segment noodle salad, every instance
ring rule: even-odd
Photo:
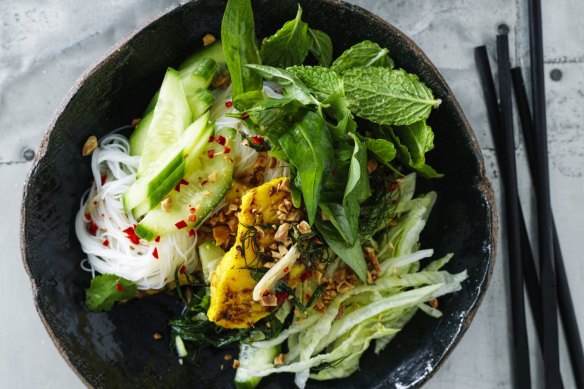
[[[437,198],[434,192],[414,196],[417,176],[432,180],[442,176],[426,163],[425,155],[433,148],[434,133],[426,120],[440,102],[417,76],[396,67],[388,49],[368,40],[356,44],[334,59],[330,36],[303,23],[300,6],[296,16],[258,46],[250,0],[228,0],[219,37],[208,34],[203,38],[204,47],[190,56],[178,69],[169,68],[142,118],[97,140],[92,136],[84,146],[84,155],[91,155],[92,185],[82,198],[75,222],[76,235],[86,256],[80,267],[93,275],[85,297],[89,311],[124,309],[123,302],[155,293],[170,293],[185,304],[182,313],[169,322],[172,346],[182,364],[196,361],[200,349],[239,346],[239,357],[233,360],[236,387],[255,388],[265,376],[278,373],[295,373],[294,383],[302,389],[309,379],[326,380],[345,377],[358,370],[360,357],[372,344],[378,354],[419,310],[434,318],[441,317],[438,297],[460,290],[467,273],[452,274],[441,269],[453,255],[431,260],[433,249],[420,249],[419,238]]]

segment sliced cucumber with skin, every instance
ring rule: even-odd
[[[198,51],[181,64],[178,71],[183,88],[188,98],[189,94],[195,93],[200,89],[207,89],[211,84],[215,75],[219,68],[226,68],[225,60],[220,42],[216,42]],[[159,97],[159,90],[151,100],[144,114],[144,116],[153,110]],[[194,119],[196,114],[193,112]],[[220,50],[220,56],[218,53]]]
[[[187,163],[183,162],[172,172],[164,179],[163,183],[156,188],[150,195],[150,197],[132,210],[133,215],[136,220],[140,218],[157,205],[156,203],[152,204],[150,199],[165,198],[169,191],[168,187],[176,188],[176,186],[180,184],[181,179],[184,177],[186,164]]]
[[[193,117],[194,118],[198,118],[209,109],[215,100],[215,96],[207,89],[200,89],[192,93],[188,93],[186,95]]]
[[[192,114],[182,86],[180,80],[180,76],[176,70],[169,68],[167,71],[162,84],[159,97],[153,112],[152,120],[144,142],[138,173],[138,178],[148,170],[151,164],[158,160],[164,152],[176,142],[181,134],[192,121]]]
[[[217,246],[214,240],[210,240],[205,242],[199,246],[199,257],[205,281],[205,282],[209,282],[210,275],[216,267],[220,259],[225,255],[225,251],[221,247]]]
[[[136,228],[136,234],[145,240],[151,240],[159,236],[163,236],[183,228],[196,228],[217,205],[221,201],[231,185],[234,163],[231,157],[232,152],[224,153],[225,146],[219,144],[215,141],[211,142],[207,139],[207,145],[200,154],[187,165],[187,172],[184,179],[189,184],[181,185],[180,192],[173,191],[168,195],[170,208],[164,211],[160,205],[148,212]],[[235,136],[235,130],[226,128],[218,132],[215,137],[223,136],[227,141],[226,145],[232,144]]]
[[[220,39],[211,44],[202,48],[187,58],[179,67],[179,71],[182,73],[191,73],[196,67],[201,60],[206,57],[213,59],[221,70],[225,69],[227,67],[222,45]]]
[[[237,369],[234,382],[237,389],[253,389],[258,385],[262,378],[263,377],[254,376],[250,374],[250,370],[259,371],[273,367],[274,358],[277,356],[280,351],[280,346],[261,348],[254,347],[250,344],[245,343],[241,343],[241,347],[238,359],[240,364]]]
[[[193,164],[194,156],[199,155],[208,142],[209,137],[212,133],[214,126],[208,124],[209,113],[206,113],[189,126],[172,145],[162,152],[158,159],[152,163],[150,167],[128,190],[124,195],[123,199],[125,210],[129,211],[139,206],[143,209],[155,207],[180,181],[186,170],[186,166]],[[147,208],[141,203],[148,203]]]
[[[142,153],[144,144],[151,125],[153,114],[151,111],[149,114],[144,117],[136,127],[132,133],[129,139],[130,150],[130,154],[134,156],[140,156]]]

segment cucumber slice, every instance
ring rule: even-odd
[[[132,133],[129,139],[130,149],[130,154],[134,156],[140,156],[142,153],[145,141],[151,125],[153,113],[151,112],[145,116],[136,127]]]
[[[180,135],[191,122],[192,118],[190,108],[181,84],[179,75],[176,70],[169,68],[167,71],[161,87],[159,98],[154,109],[150,129],[147,134],[145,139],[138,171],[139,178],[150,166],[154,162],[160,158],[161,154],[172,145],[176,142]]]
[[[220,259],[225,255],[225,251],[220,247],[216,245],[215,241],[211,240],[205,242],[199,246],[199,257],[205,281],[205,282],[209,282],[210,275],[216,267]]]
[[[191,71],[179,71],[179,73],[182,85],[186,93],[194,92],[200,89],[207,89],[211,84],[217,70],[217,64],[215,60],[208,57],[204,57],[195,65]]]
[[[194,228],[198,226],[223,198],[232,183],[233,161],[229,154],[224,153],[225,147],[215,142],[209,143],[207,138],[207,145],[202,152],[187,163],[185,180],[189,183],[180,187],[180,192],[173,191],[169,194],[170,208],[165,211],[159,206],[149,212],[139,224],[136,229],[136,234],[145,240],[152,240],[158,236],[162,236],[182,228]],[[227,140],[228,144],[232,144],[235,134],[233,129],[225,128],[216,134],[216,138],[221,135]],[[208,157],[212,152],[213,158]]]
[[[192,73],[193,70],[201,60],[201,59],[205,57],[212,58],[216,63],[221,70],[223,70],[227,67],[222,45],[219,39],[212,44],[201,49],[197,51],[186,59],[179,67],[179,71],[182,73]]]
[[[212,133],[214,127],[208,124],[209,113],[202,116],[187,128],[173,144],[163,151],[157,160],[152,163],[150,167],[126,192],[123,199],[126,211],[130,211],[139,206],[143,209],[155,207],[176,185],[184,175],[187,166],[191,165],[195,155],[199,155],[208,142],[209,137]],[[148,203],[147,207],[141,204]]]
[[[258,348],[246,343],[241,343],[241,347],[238,360],[240,364],[236,372],[234,383],[237,389],[254,389],[263,378],[251,375],[249,369],[258,370],[267,369],[273,367],[273,361],[280,351],[280,346],[277,346],[265,348]]]
[[[200,89],[191,93],[187,93],[186,95],[191,111],[193,118],[198,118],[210,108],[214,101],[215,97],[209,90],[205,89]]]

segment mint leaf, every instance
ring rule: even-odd
[[[332,42],[328,34],[322,31],[314,29],[309,29],[310,45],[309,50],[311,54],[315,57],[319,65],[329,67],[332,61],[333,47]]]
[[[237,100],[239,96],[246,92],[262,90],[262,80],[260,75],[245,67],[246,64],[260,64],[261,60],[256,41],[254,20],[250,0],[228,0],[222,21],[221,28],[221,36],[224,54],[231,78],[233,100]]]
[[[283,88],[285,96],[297,100],[304,105],[315,105],[319,106],[320,102],[313,96],[310,90],[298,77],[284,69],[262,65],[245,65],[265,79],[271,81],[278,83]]]
[[[330,134],[322,117],[316,113],[309,111],[286,133],[279,138],[279,144],[286,154],[290,163],[298,173],[296,177],[300,185],[294,184],[301,189],[310,224],[314,223],[324,178],[329,174],[331,162],[333,158],[333,148]]]
[[[330,95],[336,94],[343,97],[344,93],[342,81],[338,74],[325,67],[317,66],[294,66],[285,69],[300,79],[311,91],[318,100],[322,102]]]
[[[273,35],[265,39],[261,48],[261,55],[263,63],[271,66],[280,67],[287,67],[302,64],[307,56],[311,45],[311,40],[308,33],[308,25],[301,20],[302,12],[302,8],[298,6],[297,14],[295,19],[285,23],[282,28]]]
[[[121,301],[136,297],[137,293],[137,286],[132,282],[124,278],[111,274],[103,274],[92,279],[90,286],[86,291],[86,304],[89,310],[96,312],[110,310],[115,302]]]
[[[425,178],[438,178],[443,176],[443,174],[437,173],[433,168],[426,164],[425,159],[425,153],[433,149],[433,141],[434,135],[431,127],[427,125],[425,121],[421,121],[411,125],[405,126],[398,126],[388,129],[391,136],[397,148],[398,153],[398,157],[402,163],[415,171]]]
[[[409,74],[401,69],[395,70],[379,67],[357,67],[345,71],[342,75],[346,95],[350,102],[350,108],[358,116],[378,124],[393,125],[408,125],[427,118],[430,114],[432,108],[438,106],[441,101],[434,99],[432,91],[413,74]]]
[[[394,144],[389,141],[385,139],[377,139],[365,138],[364,143],[369,152],[374,155],[377,160],[386,166],[392,168],[389,163],[396,157],[396,150]]]
[[[393,60],[388,56],[389,50],[385,48],[381,48],[378,44],[367,40],[366,40],[351,47],[344,52],[335,60],[331,66],[331,69],[339,74],[349,69],[356,67],[378,66],[380,67],[393,68],[394,66]]]

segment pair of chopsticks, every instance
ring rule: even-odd
[[[520,67],[511,69],[507,34],[497,35],[497,50],[500,105],[498,102],[486,47],[482,46],[475,49],[475,56],[487,106],[488,118],[497,151],[498,162],[504,180],[510,275],[515,373],[515,388],[531,388],[531,381],[523,288],[525,284],[544,361],[545,388],[563,388],[559,365],[557,314],[558,302],[576,384],[578,388],[584,388],[584,354],[556,229],[551,210],[548,161],[541,11],[539,0],[531,0],[529,4],[532,82],[534,117],[530,112],[526,89]],[[521,207],[518,193],[513,124],[512,87],[515,94],[520,121],[525,140],[530,171],[537,195],[538,242],[540,262],[540,271],[538,275],[532,249],[528,238],[526,222]]]

